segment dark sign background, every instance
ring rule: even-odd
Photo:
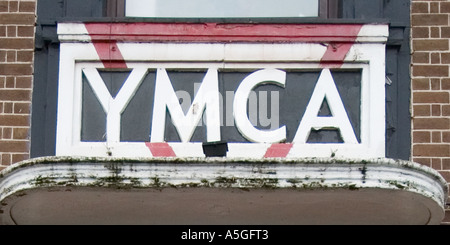
[[[267,100],[267,108],[258,107],[257,111],[266,110],[268,118],[277,119],[278,123],[273,129],[286,125],[287,132],[287,142],[292,142],[296,132],[310,99],[320,74],[320,70],[312,71],[287,70],[285,88],[269,84],[259,86],[255,88],[257,106],[262,99]],[[121,141],[136,142],[148,142],[151,129],[151,125],[156,74],[156,70],[150,70],[122,115],[121,134]],[[361,70],[333,70],[332,74],[358,141],[360,141],[360,124]],[[254,71],[239,72],[235,71],[219,71],[219,91],[223,99],[223,125],[221,129],[222,140],[229,142],[248,142],[229,121],[233,119],[232,110],[233,97],[226,95],[236,91],[242,80]],[[106,115],[85,77],[83,76],[82,141],[105,141],[106,123]],[[206,71],[169,71],[168,72],[174,91],[184,91],[190,94],[191,101],[183,101],[190,107],[194,98],[195,83],[201,83]],[[127,71],[114,72],[100,71],[101,76],[112,97],[115,97],[128,75]],[[338,130],[321,130],[311,132],[308,143],[342,143]],[[180,142],[178,134],[170,119],[170,115],[167,111],[166,118],[165,141],[170,142]],[[193,135],[190,142],[206,142],[206,127],[203,122],[202,126],[198,126]],[[323,116],[331,116],[326,99],[318,115]],[[278,98],[274,98],[279,117],[271,111],[272,92],[278,93]],[[258,120],[257,128],[269,130],[272,125],[263,124]],[[260,98],[260,92],[267,92],[267,98]],[[181,104],[183,98],[179,98]]]

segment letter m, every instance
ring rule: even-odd
[[[157,70],[153,111],[151,135],[151,142],[164,142],[166,118],[166,110],[170,113],[173,125],[174,125],[182,142],[189,142],[199,122],[202,118],[204,111],[206,115],[207,142],[221,140],[220,129],[220,111],[218,83],[218,74],[217,69],[209,69],[206,74],[196,95],[186,114],[183,111],[168,75],[165,69],[161,68]]]

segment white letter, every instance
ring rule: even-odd
[[[350,144],[358,144],[356,137],[350,122],[336,86],[330,71],[329,69],[324,69],[321,73],[303,117],[301,121],[293,141],[295,143],[306,143],[310,134],[311,128],[318,130],[325,128],[339,129],[344,142]],[[330,117],[322,117],[318,115],[320,108],[325,98],[328,103],[332,116]]]
[[[216,69],[209,69],[204,78],[191,106],[185,116],[176,94],[171,83],[168,75],[165,69],[161,68],[157,70],[154,102],[152,123],[151,136],[151,142],[163,142],[165,133],[166,107],[172,117],[172,122],[176,129],[182,142],[189,142],[194,132],[196,127],[201,119],[206,106],[206,112],[207,142],[220,141],[221,137],[220,132],[220,108],[218,92],[218,73]]]
[[[255,72],[246,77],[241,83],[236,92],[233,106],[233,110],[236,126],[242,135],[250,141],[262,143],[272,143],[284,141],[286,138],[286,126],[273,130],[260,130],[254,127],[248,118],[247,109],[247,103],[251,92],[256,86],[269,83],[284,87],[285,86],[286,74],[284,71],[273,69],[263,69]]]
[[[108,143],[113,143],[120,142],[120,135],[121,115],[134,95],[147,73],[147,68],[134,68],[118,93],[115,98],[112,97],[96,68],[85,68],[83,71],[98,100],[102,106],[107,116],[106,126],[107,140]]]

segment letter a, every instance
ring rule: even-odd
[[[331,73],[329,69],[324,69],[321,73],[303,117],[301,121],[293,141],[293,143],[306,143],[310,134],[312,128],[319,130],[325,128],[339,129],[344,142],[348,144],[358,144],[355,134],[340,96]],[[330,117],[317,116],[324,99],[327,100],[332,116]]]

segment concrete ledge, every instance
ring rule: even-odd
[[[204,224],[439,224],[444,217],[444,209],[448,193],[447,184],[437,171],[416,163],[389,159],[336,159],[332,158],[268,159],[184,158],[98,158],[76,157],[46,157],[28,160],[5,169],[0,176],[0,224]]]

